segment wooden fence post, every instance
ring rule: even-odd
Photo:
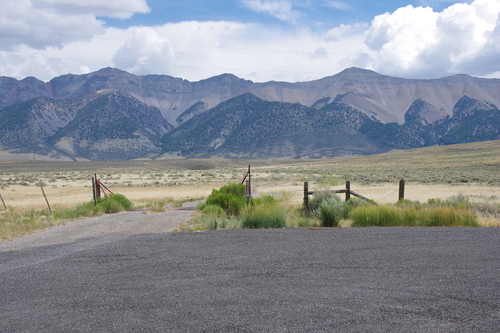
[[[308,197],[309,193],[308,188],[308,182],[304,182],[304,189],[303,206],[303,210],[307,213],[309,210],[309,202]]]
[[[248,170],[247,172],[240,183],[242,186],[245,182],[246,179],[246,186],[245,195],[247,199],[251,198],[251,167],[252,166],[248,165]]]
[[[248,167],[248,198],[251,198],[251,169],[249,164]]]
[[[96,185],[94,176],[92,176],[92,187],[93,197],[94,205],[97,205],[96,190]]]
[[[3,198],[0,192],[0,200],[2,201],[5,211],[7,211],[7,207]]]
[[[404,199],[405,186],[405,182],[402,178],[399,183],[399,195],[398,200],[400,200]]]
[[[347,180],[346,183],[346,190],[345,201],[348,202],[346,201],[350,200],[351,193],[350,186],[350,181]]]
[[[98,200],[101,196],[101,189],[100,184],[96,173],[94,177],[95,178],[96,190],[96,197]]]
[[[251,197],[251,193],[250,182],[249,180],[246,180],[245,193],[245,197],[247,201],[247,203],[248,203]]]
[[[41,189],[46,202],[50,213],[52,216],[52,211],[48,200],[46,195],[42,186],[41,185]]]

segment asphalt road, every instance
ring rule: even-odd
[[[174,232],[132,235],[114,235],[81,239],[74,242],[0,252],[0,332],[498,332],[500,327],[500,228],[359,228],[325,229],[291,228],[279,230],[238,230],[195,232]]]

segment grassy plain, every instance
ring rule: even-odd
[[[252,169],[252,195],[272,195],[286,200],[287,204],[300,206],[303,195],[303,182],[308,180],[310,189],[342,189],[346,180],[351,180],[351,189],[379,203],[393,203],[397,201],[399,178],[407,181],[405,198],[424,202],[431,198],[446,199],[453,195],[464,194],[472,200],[482,200],[498,205],[500,201],[500,140],[487,142],[416,149],[371,156],[313,160],[247,160],[225,159],[178,159],[86,162],[58,162],[23,160],[0,160],[0,193],[7,206],[17,209],[43,209],[47,207],[40,186],[43,186],[52,209],[74,208],[78,204],[92,200],[91,176],[96,172],[101,180],[112,192],[123,194],[138,206],[147,206],[148,202],[163,201],[174,206],[180,202],[201,200],[207,197],[211,191],[224,185],[241,181],[250,164]],[[483,219],[483,224],[498,225],[498,217]],[[0,201],[0,213],[4,207]]]

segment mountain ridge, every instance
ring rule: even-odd
[[[292,83],[275,81],[256,83],[227,73],[194,82],[166,75],[136,75],[112,68],[105,68],[92,73],[79,75],[65,74],[46,82],[30,77],[19,80],[0,76],[0,148],[22,153],[31,152],[49,156],[96,160],[110,159],[152,158],[165,154],[183,157],[208,157],[212,156],[262,158],[270,157],[313,158],[374,154],[395,149],[405,149],[436,145],[500,139],[500,80],[475,78],[467,75],[456,75],[440,79],[418,80],[390,77],[366,69],[349,68],[337,74],[313,81]]]
[[[415,100],[421,99],[436,108],[429,122],[452,114],[454,106],[463,95],[500,107],[500,79],[486,79],[476,78],[466,75],[456,75],[443,78],[422,80],[397,78],[380,74],[370,70],[355,68],[349,68],[337,74],[313,81],[291,83],[274,81],[258,83],[239,78],[231,74],[223,74],[194,82],[166,75],[149,75],[139,76],[112,68],[105,68],[92,73],[79,75],[69,74],[57,77],[45,83],[34,78],[26,78],[20,81],[5,83],[9,78],[0,78],[0,108],[38,97],[49,97],[59,99],[74,99],[104,89],[120,90],[136,98],[142,102],[160,109],[165,119],[174,126],[178,126],[177,118],[184,112],[200,101],[206,104],[205,111],[224,101],[248,92],[253,94],[264,100],[295,103],[311,106],[318,101],[328,98],[332,101],[340,97],[342,102],[358,109],[384,123],[395,122],[402,124],[404,120],[404,115]]]

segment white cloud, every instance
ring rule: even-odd
[[[327,7],[343,11],[349,10],[350,7],[347,2],[335,0],[323,0],[323,4]]]
[[[115,53],[113,57],[114,64],[127,71],[138,74],[148,74],[158,72],[168,73],[172,70],[176,57],[174,48],[169,38],[160,36],[155,28],[149,27],[134,27],[129,29],[125,34],[130,36],[127,40]]]
[[[328,41],[338,41],[350,34],[363,32],[368,28],[368,24],[364,23],[356,23],[358,24],[348,25],[340,24],[340,26],[331,29],[323,33],[323,37]]]
[[[41,1],[19,0],[5,0],[2,4],[2,9],[0,13],[0,50],[13,50],[22,45],[26,45],[41,50],[51,46],[60,47],[68,43],[82,40],[103,32],[104,24],[95,16],[107,16],[121,18],[127,18],[137,12],[147,12],[149,8],[144,0],[133,0],[124,2],[117,0],[103,2],[99,0],[63,0]]]
[[[427,78],[463,73],[474,75],[500,77],[500,1],[477,0],[470,4],[455,4],[438,13],[429,7],[409,6],[375,17],[371,23],[343,24],[321,31],[296,24],[294,28],[225,21],[192,21],[145,27],[134,26],[127,29],[111,28],[95,17],[99,11],[103,16],[105,4],[108,16],[121,17],[148,9],[144,0],[125,2],[117,0],[103,2],[102,7],[97,0],[87,1],[81,9],[75,5],[53,8],[44,1],[9,0],[5,11],[0,12],[0,75],[22,78],[32,76],[45,80],[67,73],[82,74],[108,66],[123,69],[135,74],[167,74],[195,81],[228,72],[244,78],[262,82],[271,80],[294,81],[312,80],[337,73],[347,67],[357,66],[372,69],[384,74],[406,77]],[[292,1],[244,0],[248,8],[290,20],[300,14],[293,9]]]
[[[240,0],[243,6],[256,12],[263,13],[267,14],[276,18],[280,20],[285,21],[294,22],[300,15],[300,13],[292,8],[292,3],[288,0]]]
[[[500,71],[500,62],[492,59],[500,59],[500,53],[497,45],[500,8],[500,2],[489,0],[477,0],[469,4],[455,4],[440,12],[436,12],[430,7],[415,7],[409,6],[375,17],[366,33],[366,44],[370,50],[361,57],[364,65],[387,74],[410,77],[436,77],[459,73],[466,69],[468,74],[477,75],[486,75],[485,64],[481,61],[488,53],[490,60],[487,64],[491,71]]]
[[[86,14],[123,19],[131,18],[135,13],[148,13],[150,9],[147,4],[146,0],[129,0],[125,1],[121,0],[109,0],[105,1],[99,0],[32,0],[30,1],[36,9],[42,12],[47,11],[57,12],[63,14],[79,15]]]

